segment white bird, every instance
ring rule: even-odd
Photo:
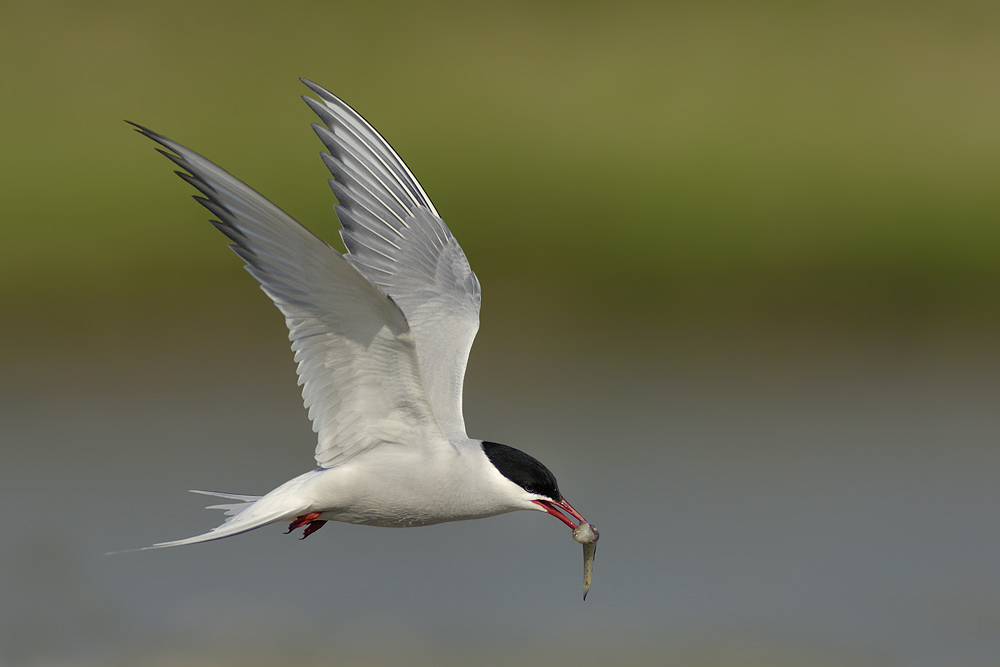
[[[148,549],[194,544],[237,535],[276,522],[290,522],[289,532],[304,526],[303,539],[330,521],[388,527],[426,526],[443,522],[483,518],[519,510],[544,510],[573,529],[587,522],[560,493],[555,476],[536,459],[512,447],[467,437],[462,408],[463,385],[468,355],[479,326],[480,286],[463,251],[415,178],[389,144],[351,107],[318,85],[302,80],[320,99],[303,98],[323,122],[312,126],[329,152],[321,155],[334,178],[329,183],[340,204],[335,207],[348,253],[342,255],[258,193],[205,158],[160,134],[136,125],[138,131],[168,150],[159,150],[183,170],[176,173],[202,193],[194,198],[217,218],[211,222],[232,241],[230,246],[285,317],[305,406],[318,438],[314,456],[318,466],[261,496],[194,491],[237,501],[209,507],[226,510],[226,522],[204,534],[152,545]]]

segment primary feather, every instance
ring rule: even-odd
[[[232,241],[231,247],[246,263],[245,267],[285,316],[305,405],[317,436],[316,461],[322,467],[331,467],[386,442],[405,443],[428,447],[450,447],[436,420],[421,379],[413,335],[400,308],[339,253],[255,191],[213,163],[181,145],[144,127],[138,130],[169,150],[161,151],[187,173],[177,172],[205,196],[195,198],[218,218],[212,223]]]
[[[341,235],[349,252],[346,259],[401,308],[414,335],[421,374],[433,411],[448,437],[466,437],[462,405],[463,384],[469,353],[479,326],[481,288],[462,249],[415,178],[389,144],[352,108],[324,88],[302,79],[321,99],[303,98],[324,123],[312,125],[329,152],[322,155],[334,178],[329,182],[340,204],[335,209],[343,227]]]

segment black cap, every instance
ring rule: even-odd
[[[563,501],[555,477],[546,467],[533,457],[519,450],[509,446],[497,443],[482,441],[482,449],[491,462],[503,476],[520,486],[530,493],[546,496],[556,502]]]

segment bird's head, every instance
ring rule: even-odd
[[[582,523],[587,523],[586,519],[570,505],[560,492],[556,478],[542,463],[524,452],[506,445],[484,441],[482,445],[484,453],[496,469],[507,479],[523,490],[523,509],[533,509],[546,512],[554,516],[571,528],[575,528]]]

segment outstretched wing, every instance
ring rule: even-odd
[[[321,154],[334,179],[329,182],[338,200],[337,213],[343,227],[342,236],[349,253],[346,259],[401,308],[414,334],[421,373],[431,405],[444,432],[451,437],[466,437],[462,406],[462,393],[468,356],[479,326],[480,286],[461,248],[415,178],[389,144],[351,107],[318,85],[302,79],[321,99],[303,98],[324,123],[312,125],[330,153]]]
[[[185,171],[176,173],[203,194],[194,198],[218,218],[211,222],[233,242],[230,246],[246,263],[245,267],[284,315],[292,343],[304,402],[318,437],[315,457],[321,467],[331,467],[385,442],[427,447],[451,447],[435,418],[422,381],[413,336],[404,315],[394,303],[334,249],[258,193],[216,165],[174,141],[138,125],[137,130],[168,150],[160,151]]]

